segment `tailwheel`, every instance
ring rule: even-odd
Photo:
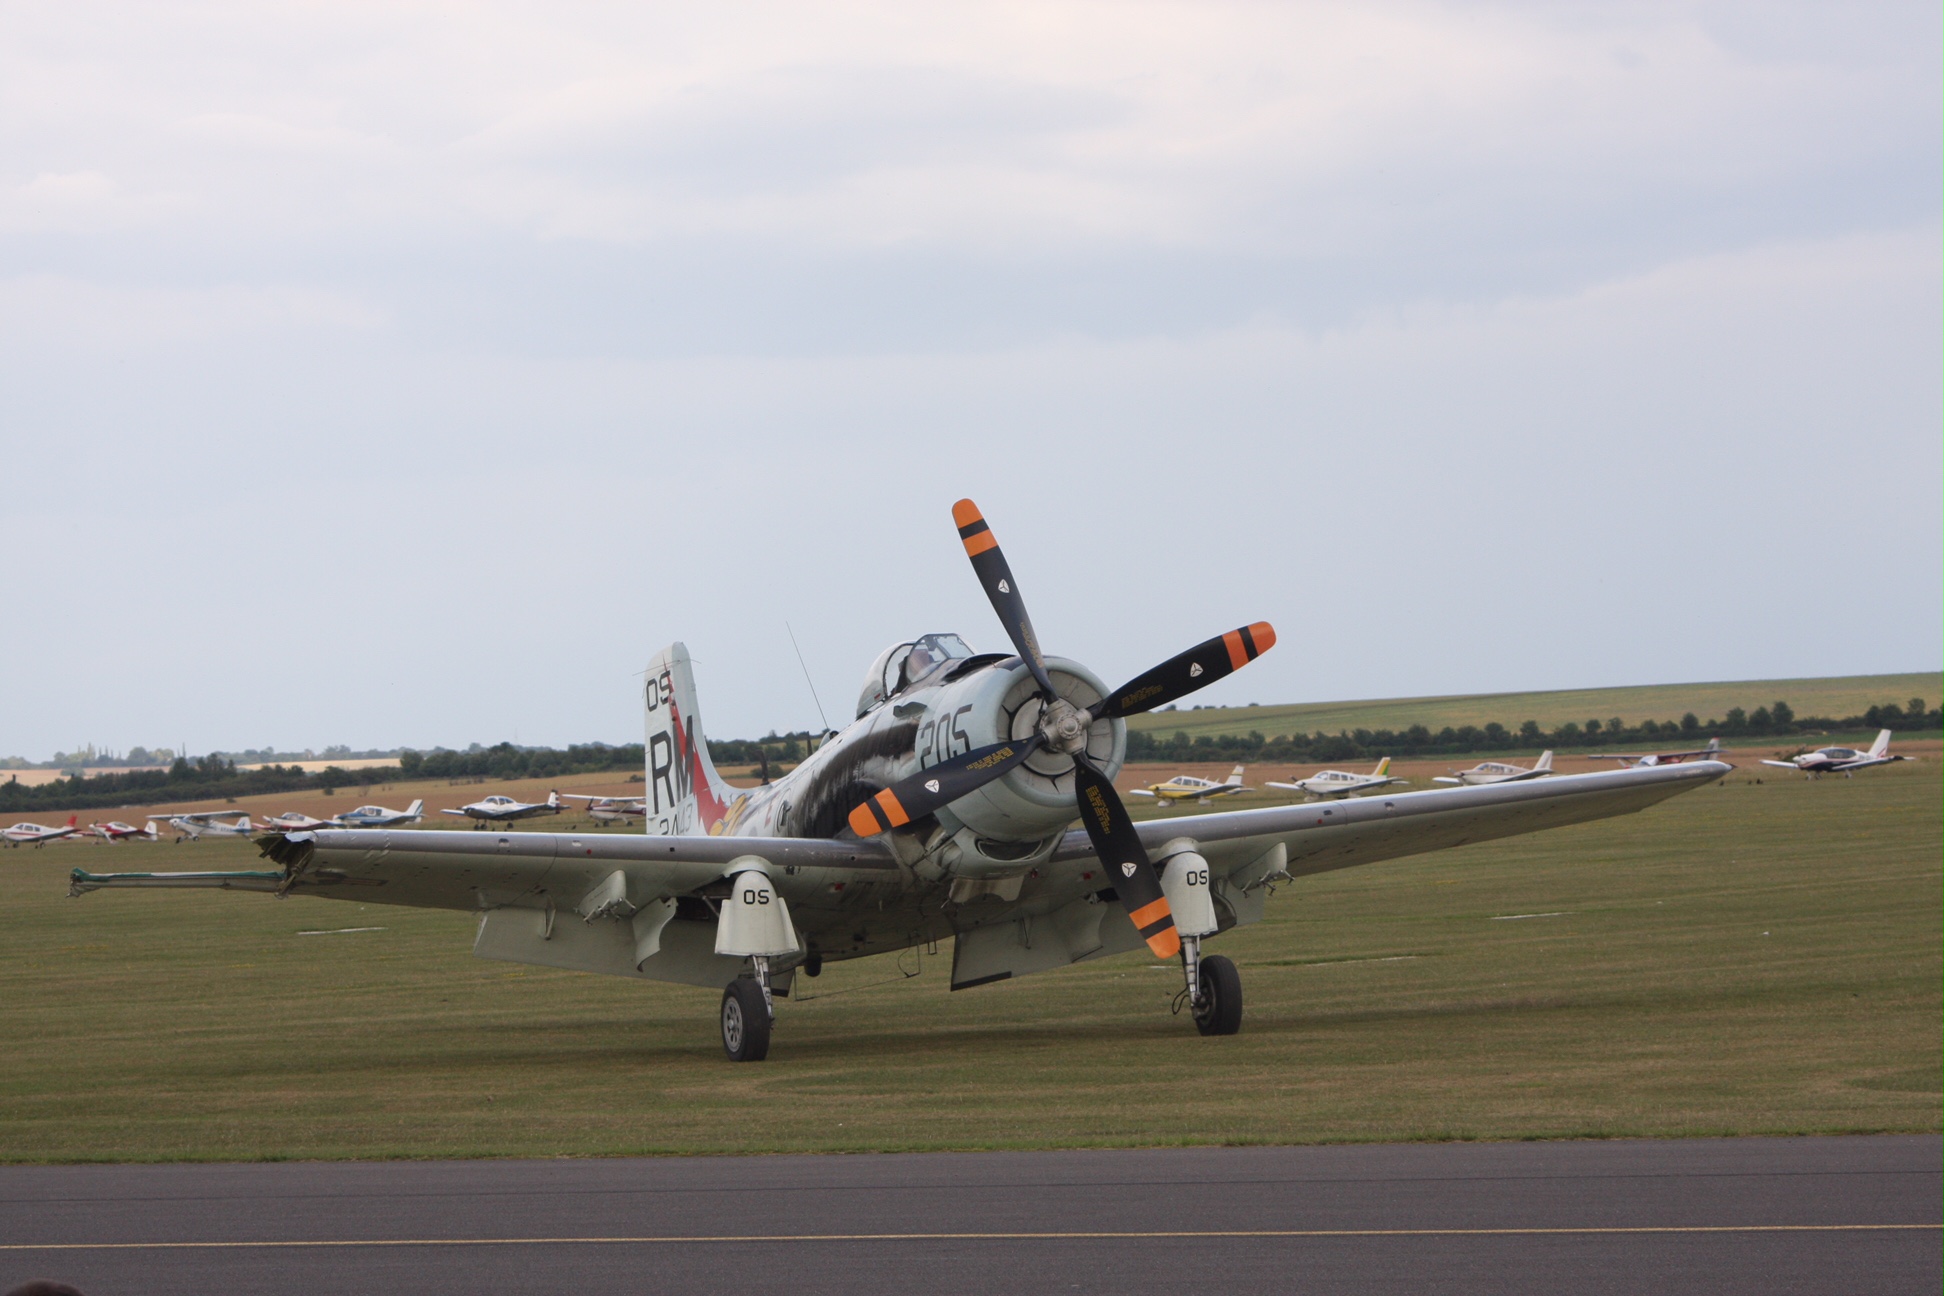
[[[755,979],[739,978],[725,988],[721,1006],[721,1029],[723,1046],[730,1060],[738,1062],[764,1061],[769,1047],[772,1022],[770,1008],[761,987]]]
[[[1231,960],[1220,954],[1201,958],[1199,970],[1199,994],[1194,1005],[1194,1019],[1198,1030],[1203,1036],[1232,1035],[1238,1032],[1242,1018],[1243,1005],[1241,984],[1238,972]]]

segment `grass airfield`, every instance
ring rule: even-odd
[[[248,843],[53,847],[0,854],[1,1158],[13,1161],[520,1156],[1919,1131],[1940,1129],[1940,785],[1933,751],[1923,760],[1815,782],[1758,767],[1635,816],[1307,878],[1279,889],[1265,922],[1210,943],[1241,965],[1248,1008],[1242,1035],[1211,1041],[1168,1012],[1179,971],[1136,954],[950,995],[949,950],[836,964],[782,1005],[770,1062],[738,1068],[720,1056],[714,992],[475,961],[470,915],[218,892],[64,894],[69,868],[227,868],[257,863]]]

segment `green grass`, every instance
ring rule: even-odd
[[[1193,709],[1138,716],[1129,721],[1131,727],[1163,734],[1187,731],[1191,737],[1260,734],[1266,737],[1368,728],[1401,731],[1416,723],[1433,729],[1498,722],[1515,731],[1529,718],[1549,730],[1563,723],[1620,717],[1631,725],[1644,720],[1674,721],[1690,710],[1702,720],[1723,717],[1734,706],[1750,711],[1783,699],[1800,716],[1848,717],[1861,714],[1871,706],[1922,697],[1933,707],[1944,692],[1944,674],[1926,672],[1908,674],[1664,685],[1537,692]]]
[[[0,1157],[10,1161],[582,1155],[1938,1130],[1940,1126],[1940,786],[1935,766],[1912,763],[1819,782],[1738,774],[1637,816],[1307,879],[1280,889],[1266,922],[1213,943],[1242,967],[1249,1008],[1242,1035],[1210,1041],[1167,1011],[1179,974],[1136,955],[949,995],[946,947],[906,981],[889,957],[836,966],[803,987],[825,997],[783,1004],[770,1062],[737,1067],[719,1054],[715,993],[473,961],[466,915],[212,892],[62,894],[68,867],[236,867],[252,859],[245,846],[55,847],[0,856]],[[306,936],[298,931],[369,926],[383,931]]]

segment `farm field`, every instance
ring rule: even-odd
[[[218,892],[103,893],[66,899],[65,872],[113,853],[122,867],[249,867],[257,857],[247,842],[6,851],[0,867],[0,1156],[11,1161],[582,1155],[1938,1130],[1940,1122],[1940,791],[1934,743],[1920,760],[1820,782],[1751,768],[1639,815],[1308,878],[1279,889],[1265,922],[1212,942],[1242,967],[1248,1007],[1242,1035],[1210,1041],[1167,1012],[1179,974],[1139,953],[952,995],[946,988],[950,949],[832,965],[782,1006],[770,1062],[737,1068],[720,1057],[713,992],[475,961],[469,915]]]
[[[1922,697],[1933,707],[1944,692],[1944,676],[1934,671],[1906,674],[1664,685],[1558,691],[1190,709],[1133,717],[1129,727],[1165,735],[1185,730],[1192,737],[1261,733],[1267,736],[1352,730],[1359,728],[1401,730],[1420,723],[1435,731],[1445,726],[1482,725],[1496,721],[1515,731],[1528,718],[1550,730],[1563,723],[1620,717],[1629,723],[1676,720],[1690,710],[1703,720],[1722,717],[1733,707],[1751,710],[1784,699],[1799,716],[1845,717],[1864,713],[1870,706]]]

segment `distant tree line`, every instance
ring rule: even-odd
[[[192,761],[178,756],[167,770],[140,770],[83,778],[78,774],[31,787],[14,780],[0,781],[0,813],[54,807],[73,810],[133,806],[200,800],[230,799],[263,793],[328,790],[388,781],[399,774],[395,766],[352,770],[330,767],[311,775],[300,767],[273,765],[244,770],[218,754]]]
[[[1691,712],[1672,722],[1643,721],[1630,727],[1621,718],[1567,722],[1548,732],[1530,719],[1514,730],[1496,722],[1432,730],[1418,724],[1401,731],[1362,728],[1326,733],[1266,736],[1257,730],[1247,734],[1191,737],[1185,730],[1166,736],[1149,731],[1128,731],[1128,760],[1149,762],[1248,761],[1320,762],[1550,748],[1561,750],[1645,744],[1699,746],[1711,738],[1765,738],[1843,730],[1882,729],[1913,731],[1944,729],[1944,712],[1926,707],[1924,700],[1914,697],[1905,704],[1886,703],[1849,718],[1798,717],[1784,700],[1751,711],[1732,707],[1724,718],[1702,721]]]
[[[1749,712],[1733,707],[1723,719],[1702,721],[1690,712],[1677,721],[1626,724],[1618,718],[1565,723],[1548,732],[1529,719],[1513,731],[1498,723],[1431,730],[1421,724],[1401,731],[1358,729],[1329,734],[1200,736],[1128,731],[1128,760],[1158,762],[1227,761],[1316,762],[1551,748],[1563,750],[1636,744],[1699,745],[1709,738],[1782,737],[1839,730],[1892,729],[1901,732],[1944,729],[1944,714],[1914,697],[1905,705],[1886,703],[1845,719],[1799,717],[1781,700]],[[362,789],[399,779],[536,779],[644,768],[644,745],[592,743],[557,749],[503,743],[464,750],[402,751],[398,765],[348,769],[332,766],[310,774],[298,766],[270,765],[244,770],[222,754],[175,759],[167,770],[135,770],[86,778],[76,775],[35,786],[0,779],[0,813],[56,808],[74,810],[227,799],[277,792],[332,792],[341,787]],[[778,774],[813,751],[819,736],[805,731],[753,739],[709,741],[711,760],[726,767],[768,765]]]

